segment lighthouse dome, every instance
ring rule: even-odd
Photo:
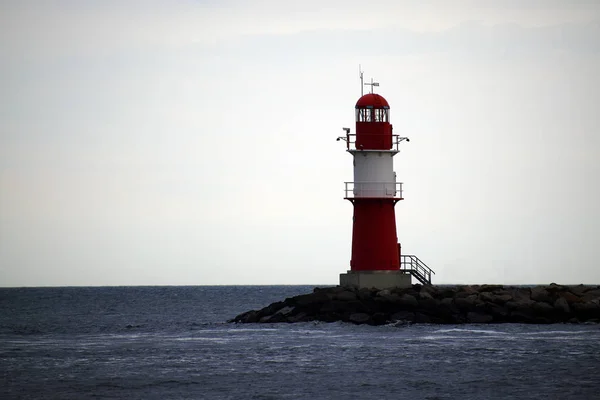
[[[389,108],[389,105],[385,98],[378,94],[373,93],[369,93],[362,96],[357,102],[355,108],[364,108],[385,109]]]

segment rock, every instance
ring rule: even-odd
[[[566,299],[562,297],[559,297],[554,303],[554,308],[557,312],[565,314],[569,314],[571,311],[568,303]]]
[[[545,302],[535,302],[532,306],[533,311],[537,314],[540,315],[547,315],[551,314],[554,310],[554,309],[553,305],[551,305]]]
[[[520,311],[511,311],[509,317],[509,321],[511,322],[522,323],[533,323],[535,319],[535,318],[530,310],[524,310]]]
[[[254,310],[241,314],[229,321],[245,323],[260,322],[270,323],[287,322],[298,322],[318,320],[327,322],[342,321],[360,324],[380,325],[392,321],[406,321],[424,323],[446,324],[504,322],[533,323],[537,324],[570,321],[578,321],[582,322],[600,320],[600,286],[580,286],[568,287],[552,284],[548,286],[530,288],[493,285],[450,287],[440,287],[415,285],[409,288],[395,288],[387,290],[346,288],[342,287],[315,288],[313,293],[288,298],[283,301],[273,303],[258,311]]]
[[[354,313],[349,316],[349,321],[354,323],[357,324],[362,324],[366,323],[370,320],[370,316],[368,314],[364,313]]]
[[[297,296],[293,298],[295,304],[301,307],[306,307],[317,306],[326,302],[330,300],[326,292],[320,291],[311,294],[301,295]]]
[[[290,306],[286,306],[277,311],[276,314],[280,314],[286,316],[292,313],[295,308],[295,307]]]
[[[288,320],[290,323],[303,322],[307,322],[313,320],[305,312],[301,312],[297,314],[289,317],[288,316]]]
[[[419,307],[423,310],[431,313],[435,313],[438,307],[439,303],[436,299],[432,298],[424,298],[419,300]]]
[[[409,294],[405,294],[401,296],[400,295],[396,303],[397,305],[402,307],[413,308],[417,308],[419,304],[416,298],[413,296]]]
[[[387,323],[388,321],[388,316],[386,313],[378,312],[371,317],[371,323],[374,325],[382,325]]]
[[[507,308],[503,306],[496,304],[491,304],[493,303],[489,304],[488,303],[487,312],[487,313],[493,316],[495,322],[506,322],[509,316],[509,312]]]
[[[344,291],[351,291],[355,290],[351,287],[335,286],[337,287],[330,287],[322,288],[316,287],[313,289],[313,293],[322,292],[328,294],[335,294]]]
[[[334,295],[334,298],[341,301],[350,301],[355,300],[357,299],[357,295],[353,292],[345,290]]]
[[[496,297],[493,293],[489,292],[481,292],[479,295],[479,299],[481,299],[483,301],[490,302],[494,302],[494,301]]]
[[[506,303],[506,307],[510,310],[520,311],[523,310],[529,310],[535,302],[535,301],[529,299],[518,300],[513,300],[509,301]]]
[[[472,286],[466,285],[467,286],[462,286],[458,288],[457,296],[460,297],[466,297],[470,295],[478,293],[477,289],[476,288]]]
[[[505,286],[501,285],[490,285],[484,284],[479,288],[479,292],[480,294],[486,292],[492,292],[498,290],[503,290]]]
[[[467,320],[471,323],[488,323],[492,321],[493,321],[493,317],[491,315],[474,312],[468,312],[467,316]]]
[[[390,320],[393,321],[408,321],[413,322],[415,318],[415,314],[413,312],[407,311],[402,311],[394,313],[390,316]]]
[[[259,318],[259,314],[256,310],[252,310],[241,314],[237,316],[228,322],[250,323],[253,323],[258,322]]]
[[[430,317],[428,315],[418,312],[415,315],[415,323],[430,323],[432,322]]]
[[[594,289],[586,291],[580,299],[584,302],[589,302],[593,300],[600,299],[600,289]]]
[[[443,298],[439,303],[438,307],[440,311],[444,314],[448,314],[449,313],[453,314],[457,314],[460,312],[459,308],[455,305],[454,300],[455,299],[449,298]]]
[[[578,303],[583,302],[581,298],[575,294],[569,291],[564,291],[566,292],[559,293],[558,296],[566,300],[568,304]]]
[[[396,294],[389,294],[379,297],[389,303],[398,303],[399,299],[400,301],[400,296]],[[377,298],[376,300],[378,300]]]
[[[584,303],[575,303],[571,305],[571,308],[577,317],[581,321],[587,321],[585,320],[600,318],[600,305],[596,303],[592,302],[588,302]]]
[[[584,293],[585,291],[589,289],[587,286],[581,284],[576,286],[571,286],[569,287],[569,291],[578,297],[581,297]]]
[[[439,289],[438,296],[436,296],[440,299],[450,298],[454,298],[455,294],[457,293],[457,289],[455,288],[444,288],[440,290]]]
[[[370,289],[366,288],[362,288],[358,291],[357,296],[360,300],[362,300],[371,299],[373,296],[373,291]]]
[[[422,291],[419,294],[419,299],[433,299],[433,296],[428,292],[424,290],[420,290]]]
[[[286,322],[288,321],[286,316],[278,312],[270,316],[262,317],[259,322],[278,323],[282,322]]]
[[[459,297],[454,299],[454,301],[457,307],[461,310],[467,311],[474,310],[476,305],[478,301],[478,297],[477,294],[473,294],[466,297],[465,298]]]
[[[434,298],[438,297],[439,293],[439,292],[438,288],[432,285],[425,285],[421,287],[420,294],[428,295],[433,298]]]
[[[496,294],[494,298],[493,302],[500,305],[504,305],[507,302],[513,299],[512,295],[508,294]]]
[[[523,288],[513,287],[507,289],[508,294],[510,294],[513,298],[513,300],[518,302],[526,300],[531,300],[531,292],[529,288]]]
[[[530,297],[532,301],[533,300],[537,302],[544,302],[549,304],[553,304],[554,301],[549,293],[545,288],[541,287],[533,287],[535,288],[531,288],[531,293]]]
[[[560,285],[559,285],[555,283],[551,283],[550,285],[546,287],[546,290],[551,293],[554,294],[555,294],[566,291],[567,289],[567,287]]]

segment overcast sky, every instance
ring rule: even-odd
[[[0,286],[90,285],[337,284],[339,273],[349,270],[352,205],[343,199],[344,181],[352,181],[352,158],[335,138],[354,125],[354,106],[360,94],[358,66],[382,85],[376,90],[389,101],[394,132],[410,137],[394,160],[399,180],[404,182],[404,200],[396,206],[398,236],[405,254],[415,254],[436,271],[433,283],[600,283],[600,1],[509,0],[505,1],[211,1],[19,1],[0,4]]]

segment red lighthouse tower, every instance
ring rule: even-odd
[[[403,200],[402,183],[397,181],[393,166],[393,158],[399,151],[399,144],[410,139],[394,135],[390,121],[390,108],[388,102],[380,95],[372,92],[360,97],[355,107],[356,134],[350,134],[350,128],[344,128],[347,136],[338,138],[346,141],[348,152],[353,156],[354,174],[354,182],[345,182],[345,198],[354,205],[352,244],[352,252],[349,272],[340,275],[340,285],[347,286],[386,288],[395,287],[406,287],[411,285],[411,276],[415,275],[421,282],[421,274],[425,283],[430,283],[431,270],[413,256],[405,256],[401,254],[396,232],[395,206],[398,201]],[[371,82],[371,87],[379,85]]]

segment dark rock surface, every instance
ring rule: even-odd
[[[341,321],[359,324],[379,325],[400,321],[415,323],[455,324],[468,323],[532,323],[536,324],[557,323],[597,323],[600,319],[600,286],[567,286],[551,284],[547,286],[525,287],[516,287],[497,285],[429,286],[415,285],[409,288],[380,290],[376,289],[358,289],[343,287],[315,288],[312,293],[297,296],[274,303],[260,310],[253,310],[240,314],[228,322],[240,323],[267,323],[321,321],[328,322]]]

